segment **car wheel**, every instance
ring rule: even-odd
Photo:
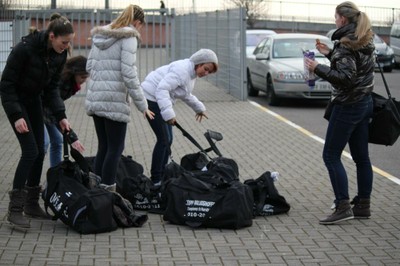
[[[259,92],[258,90],[254,89],[251,79],[250,75],[251,74],[247,73],[247,88],[248,96],[258,96]]]
[[[274,87],[271,76],[269,74],[267,77],[267,88],[266,93],[267,103],[271,106],[275,106],[279,105],[279,100],[275,93],[274,88]]]

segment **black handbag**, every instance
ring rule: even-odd
[[[369,125],[369,143],[371,143],[389,146],[393,145],[397,140],[400,134],[400,103],[393,98],[392,97],[384,76],[380,65],[378,59],[375,60],[378,64],[388,97],[388,99],[378,94],[374,93],[371,94],[373,99],[373,113]]]

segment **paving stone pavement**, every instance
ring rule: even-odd
[[[372,218],[367,220],[350,220],[339,225],[323,226],[318,224],[318,220],[329,214],[333,196],[328,176],[321,157],[322,144],[246,101],[237,101],[227,93],[204,80],[199,80],[193,93],[206,104],[209,119],[197,124],[193,111],[179,100],[175,107],[179,123],[204,146],[208,146],[203,134],[208,129],[222,132],[224,139],[217,144],[224,156],[235,159],[239,165],[241,179],[256,178],[266,171],[279,171],[280,178],[276,185],[280,193],[286,197],[292,208],[288,214],[255,218],[252,227],[237,230],[193,229],[164,222],[161,215],[149,214],[149,221],[141,228],[119,229],[113,232],[94,235],[81,235],[69,229],[60,221],[31,220],[31,229],[25,232],[17,231],[8,225],[6,218],[8,195],[20,153],[16,139],[1,107],[0,114],[1,127],[0,132],[0,265],[296,265],[400,265],[400,200],[399,185],[375,173],[372,201]],[[151,153],[155,140],[149,126],[141,114],[133,107],[132,122],[129,123],[124,154],[131,155],[145,167],[145,174],[149,173]],[[84,110],[84,92],[66,101],[69,120],[86,148],[85,156],[95,155],[97,145],[93,123]],[[177,162],[183,155],[198,151],[178,130],[174,129],[173,156]],[[349,159],[344,157],[344,163],[349,175],[350,196],[354,196],[356,189],[354,163]],[[42,179],[44,182],[48,161],[46,157]]]

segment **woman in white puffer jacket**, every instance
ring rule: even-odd
[[[87,114],[93,117],[98,141],[98,149],[94,163],[94,172],[102,178],[101,182],[103,187],[112,191],[115,190],[115,181],[118,164],[124,148],[127,125],[130,120],[130,96],[133,100],[138,110],[150,119],[153,119],[153,113],[149,111],[146,99],[143,94],[137,74],[136,61],[136,53],[140,36],[138,31],[145,22],[143,9],[135,5],[129,5],[118,18],[108,25],[93,28],[91,32],[93,42],[87,63],[87,70],[90,74],[90,78],[87,83],[87,94],[85,104]]]
[[[172,143],[173,138],[172,131],[172,127],[176,122],[175,113],[173,109],[173,105],[177,99],[181,99],[194,110],[196,120],[200,122],[203,117],[207,118],[205,113],[206,109],[203,103],[196,98],[192,93],[197,77],[204,77],[218,71],[218,59],[216,54],[210,49],[200,49],[189,58],[172,62],[168,65],[163,66],[149,73],[141,85],[148,102],[149,109],[155,114],[154,119],[148,121],[157,139],[152,155],[151,176],[152,181],[156,184],[162,181],[166,164],[171,151],[169,147]]]

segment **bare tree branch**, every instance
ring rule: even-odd
[[[254,26],[256,20],[262,16],[267,14],[268,10],[268,1],[264,0],[224,0],[238,7],[244,7],[246,10],[247,25],[251,28]]]

